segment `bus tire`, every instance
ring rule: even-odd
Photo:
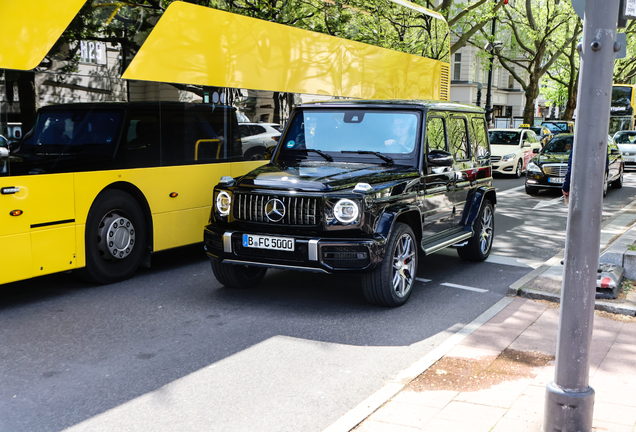
[[[255,287],[261,282],[267,272],[267,268],[253,266],[225,264],[219,260],[213,258],[211,261],[211,266],[216,279],[223,285],[230,288],[236,288],[243,289]]]
[[[98,196],[88,213],[85,236],[86,266],[78,271],[78,275],[82,278],[89,281],[102,284],[114,283],[130,278],[138,268],[143,258],[145,246],[147,242],[147,229],[143,212],[137,201],[128,194],[118,190],[106,190]]]

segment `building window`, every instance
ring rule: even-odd
[[[514,78],[512,74],[509,74],[508,79],[508,87],[509,89],[513,89],[514,87]]]
[[[461,76],[461,53],[455,53],[454,66],[453,80],[457,81],[460,80]]]

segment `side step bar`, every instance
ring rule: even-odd
[[[440,240],[434,243],[423,245],[422,246],[426,255],[428,255],[445,248],[462,242],[471,238],[473,234],[470,232],[464,232],[460,235]]]

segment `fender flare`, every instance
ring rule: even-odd
[[[461,223],[466,229],[472,230],[473,225],[480,212],[484,201],[487,199],[496,207],[496,195],[495,188],[491,186],[476,188],[467,198]]]

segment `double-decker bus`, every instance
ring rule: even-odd
[[[635,125],[634,120],[635,110],[635,102],[636,94],[635,90],[636,86],[628,84],[614,84],[612,88],[612,92],[610,112],[609,134],[613,136],[617,131],[626,130],[633,130]]]
[[[213,187],[222,176],[238,176],[261,164],[266,149],[255,149],[241,134],[240,123],[283,123],[291,106],[309,97],[449,99],[449,31],[442,16],[403,0],[287,2],[282,11],[256,13],[247,2],[210,1],[204,6],[174,1],[163,11],[156,2],[102,3],[79,0],[33,0],[25,2],[4,2],[0,9],[4,24],[0,54],[0,134],[7,134],[8,125],[21,125],[22,138],[10,144],[9,155],[0,156],[0,284],[70,270],[93,282],[110,283],[131,277],[139,266],[149,266],[152,253],[201,242],[203,227],[209,218]]]

